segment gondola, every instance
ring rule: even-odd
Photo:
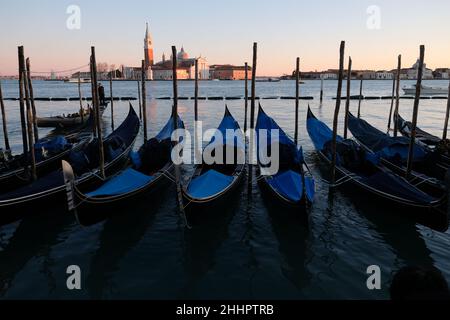
[[[348,127],[354,137],[363,147],[372,152],[379,154],[384,165],[388,167],[400,175],[405,175],[409,149],[410,139],[402,136],[393,137],[377,129],[364,120],[356,117],[349,113]],[[413,164],[413,169],[416,171],[412,175],[414,182],[420,184],[425,183],[432,186],[440,183],[430,180],[430,176],[443,181],[448,169],[448,165],[443,162],[441,157],[435,152],[430,151],[426,146],[418,142],[414,145]]]
[[[66,185],[64,179],[62,170],[58,169],[48,174],[25,186],[10,191],[6,193],[0,194],[0,206],[1,210],[0,221],[4,219],[12,219],[8,215],[22,214],[22,209],[26,209],[26,213],[32,213],[31,206],[35,209],[40,207],[45,208],[46,205],[50,205],[55,206],[58,202],[65,203],[65,197]],[[129,114],[120,126],[107,137],[103,141],[105,157],[105,175],[109,176],[120,170],[128,159],[129,154],[132,148],[140,127],[139,119],[131,105],[130,106]],[[69,154],[68,161],[73,168],[76,182],[78,187],[82,190],[99,184],[103,181],[100,175],[98,149],[98,139],[92,139],[89,143],[81,148],[74,149]]]
[[[417,127],[416,128],[416,139],[431,149],[436,151],[443,157],[443,161],[450,163],[450,142],[448,139],[445,141],[440,138],[429,133]],[[400,133],[404,136],[409,138],[411,133],[412,123],[404,119],[399,115],[397,115],[397,126]]]
[[[237,188],[245,173],[245,148],[243,134],[238,123],[233,117],[226,106],[224,116],[213,137],[210,142],[203,150],[202,163],[196,166],[193,174],[189,181],[182,189],[182,193],[186,211],[190,213],[200,212],[217,206],[221,203],[224,203]],[[220,157],[219,151],[222,151],[223,160],[222,163],[208,163],[205,158],[206,153]],[[233,136],[229,136],[230,130],[237,134]],[[233,158],[231,162],[231,155]]]
[[[62,159],[67,159],[73,149],[83,145],[88,142],[90,135],[72,134],[67,136],[63,135],[58,135],[50,136],[40,139],[34,146],[36,161],[36,172],[38,178],[58,168]],[[3,152],[0,156],[0,192],[10,190],[27,184],[30,180],[30,171],[29,162],[30,164],[29,156],[24,156],[23,154],[12,156]]]
[[[305,210],[310,206],[313,201],[315,192],[315,181],[305,161],[302,147],[298,148],[294,142],[281,128],[274,120],[266,114],[260,104],[256,126],[257,144],[258,166],[259,177],[258,181],[263,190],[276,202],[282,205],[286,208],[300,208]],[[270,166],[277,165],[270,170],[261,157],[263,155],[274,157],[272,153],[274,143],[278,143],[279,148],[278,161],[272,162]],[[278,136],[273,133],[278,130]]]
[[[336,149],[337,155],[336,168],[337,185],[348,182],[365,191],[380,198],[407,208],[427,209],[438,208],[443,204],[445,198],[437,198],[430,196],[411,184],[405,179],[395,174],[390,170],[384,166],[380,165],[379,158],[376,154],[369,152],[360,146],[357,142],[337,136],[337,145]],[[321,157],[327,164],[331,164],[332,154],[332,130],[316,118],[310,109],[308,109],[307,124],[307,129],[310,137],[316,149]]]
[[[138,152],[131,152],[132,165],[119,173],[113,176],[94,189],[91,189],[87,192],[79,187],[80,183],[75,178],[74,171],[72,167],[68,162],[64,162],[63,167],[64,174],[67,185],[70,189],[68,192],[68,200],[72,202],[70,206],[76,214],[79,222],[84,225],[89,225],[102,220],[110,213],[109,209],[128,200],[136,198],[153,192],[159,190],[163,186],[170,182],[174,165],[171,158],[172,148],[176,143],[172,141],[172,134],[175,129],[173,115],[169,120],[162,130],[153,138],[144,143],[140,148]],[[178,115],[177,120],[177,129],[184,129],[184,124]]]
[[[83,110],[84,113],[82,118],[79,112],[67,115],[62,115],[50,117],[37,117],[36,120],[37,126],[40,128],[54,128],[59,131],[63,130],[76,129],[80,129],[87,125],[90,113],[91,113],[91,109],[86,109],[88,110]],[[100,105],[100,113],[102,114],[109,104],[107,103]]]

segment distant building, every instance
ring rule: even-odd
[[[434,78],[437,79],[450,79],[450,69],[448,68],[437,68],[433,73]]]
[[[419,66],[419,60],[417,60],[417,61],[411,68],[407,68],[401,69],[400,76],[401,79],[408,80],[413,80],[417,79]],[[423,79],[425,80],[430,79],[434,79],[433,75],[433,71],[430,69],[426,68],[426,64],[424,62],[423,69]],[[391,71],[395,74],[396,74],[396,70]]]
[[[190,58],[188,53],[184,50],[183,46],[178,54],[177,52],[177,78],[181,80],[195,79],[195,61],[198,60],[198,78],[201,80],[205,80],[209,79],[209,66],[205,57]],[[172,61],[172,57],[167,61],[164,53],[161,61],[157,63],[152,66],[153,80],[171,80],[173,72]]]
[[[209,67],[210,79],[223,80],[245,80],[245,66],[223,65],[213,65]],[[252,78],[251,68],[249,65],[248,70],[248,79]]]

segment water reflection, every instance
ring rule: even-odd
[[[120,269],[120,263],[126,256],[141,240],[154,221],[159,208],[168,195],[174,194],[165,189],[149,201],[142,200],[135,203],[132,210],[125,210],[120,214],[114,215],[105,222],[99,238],[99,248],[95,253],[91,261],[90,272],[87,279],[87,283],[89,294],[92,299],[101,299],[114,294],[114,284],[113,280],[115,275]]]
[[[38,257],[44,257],[44,262],[41,270],[48,278],[48,282],[50,289],[55,288],[56,281],[52,275],[50,267],[54,262],[50,256],[51,249],[58,244],[64,242],[69,235],[69,230],[75,226],[75,220],[73,216],[60,211],[52,210],[50,212],[24,218],[20,223],[3,251],[0,252],[0,296],[5,295],[11,287],[17,274],[24,268],[31,259]]]

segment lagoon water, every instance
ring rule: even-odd
[[[315,96],[314,101],[300,101],[300,141],[317,182],[317,195],[308,221],[293,215],[284,215],[264,200],[255,182],[250,195],[244,186],[228,206],[210,213],[211,219],[194,224],[191,230],[183,228],[177,209],[174,186],[160,192],[157,196],[130,203],[106,221],[88,228],[79,226],[74,217],[63,208],[54,208],[50,202],[47,208],[37,208],[21,221],[0,227],[0,298],[5,299],[305,299],[388,299],[390,282],[394,273],[404,265],[433,265],[441,270],[450,283],[450,232],[437,231],[419,224],[362,194],[342,190],[335,194],[332,207],[328,202],[328,187],[322,179],[318,158],[306,131],[306,112],[308,103],[318,117],[331,126],[337,81],[325,81],[325,100],[323,106],[319,106],[320,81],[306,81],[301,87],[301,96]],[[157,133],[170,115],[171,102],[153,98],[171,95],[171,82],[148,82],[148,107],[149,135]],[[205,129],[216,128],[223,115],[225,103],[243,127],[244,100],[226,101],[199,101],[199,115]],[[421,128],[440,136],[445,114],[446,100],[421,100],[418,124]],[[294,131],[294,100],[261,100],[262,107],[292,136]],[[391,100],[367,100],[362,102],[362,117],[384,131]],[[200,96],[240,96],[244,94],[244,83],[240,81],[218,82],[200,82]],[[77,97],[77,85],[59,82],[34,81],[35,97]],[[294,81],[282,81],[278,83],[257,83],[257,97],[294,96]],[[6,101],[10,140],[15,151],[21,152],[18,101]],[[37,112],[40,116],[76,112],[79,102],[36,102]],[[364,83],[364,94],[368,96],[391,95],[392,81],[369,81]],[[82,291],[69,291],[66,286],[66,268],[71,265],[79,265],[82,272]],[[382,290],[368,290],[366,268],[371,265],[379,265],[382,273]],[[189,131],[193,129],[193,100],[179,100],[179,111]],[[137,96],[137,82],[114,82],[114,96]],[[115,124],[119,124],[125,117],[129,102],[115,101]],[[2,81],[4,97],[18,97],[18,87],[16,81]],[[411,119],[413,100],[401,100],[400,111],[405,118]],[[179,96],[193,96],[193,82],[179,82]],[[110,108],[104,113],[104,131],[110,132]],[[359,95],[359,81],[352,81],[352,94]],[[189,165],[183,165],[183,175],[186,180],[193,168]],[[429,85],[447,87],[447,81],[424,82]],[[355,113],[359,101],[352,99],[350,108]],[[83,85],[83,95],[90,95],[90,85]],[[412,85],[413,81],[404,81],[401,86]],[[135,146],[142,144],[142,132]],[[0,131],[0,146],[3,146],[3,137]],[[107,96],[109,84],[105,83]],[[343,127],[341,114],[340,132]],[[48,132],[41,129],[41,136]]]

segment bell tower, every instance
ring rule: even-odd
[[[144,51],[145,65],[147,70],[151,68],[154,64],[154,60],[153,43],[152,38],[149,31],[148,24],[147,22],[146,27],[146,32],[144,42]]]

